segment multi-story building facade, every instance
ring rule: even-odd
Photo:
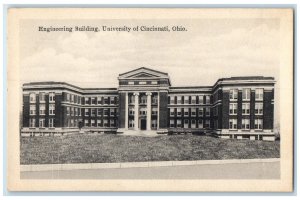
[[[119,88],[81,88],[62,82],[43,82],[27,83],[23,85],[23,125],[21,131],[22,136],[45,135],[59,135],[82,131],[114,132],[139,131],[146,131],[155,133],[185,132],[212,133],[221,138],[228,138],[260,140],[274,140],[274,87],[275,81],[273,77],[261,77],[263,76],[220,78],[213,86],[173,87],[167,73],[145,68],[140,68],[121,74],[118,76]]]

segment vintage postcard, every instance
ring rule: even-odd
[[[7,108],[8,114],[7,139],[8,190],[13,191],[200,191],[289,192],[293,190],[293,9],[224,9],[94,8],[59,8],[18,8],[8,10],[8,57],[7,76],[8,90]]]

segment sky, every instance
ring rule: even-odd
[[[220,78],[236,76],[273,76],[279,82],[279,64],[280,21],[275,19],[193,19],[186,17],[183,19],[135,20],[38,20],[23,20],[20,27],[20,43],[21,83],[40,81],[63,81],[81,87],[118,87],[117,78],[119,74],[141,67],[146,67],[168,73],[171,79],[172,86],[211,86]],[[169,26],[170,30],[174,26],[184,26],[188,31],[180,32],[87,32],[39,32],[37,27],[42,26],[46,27],[51,26],[83,26],[100,26],[104,25],[111,26]]]

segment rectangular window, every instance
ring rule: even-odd
[[[156,95],[154,95],[152,99],[152,104],[157,104],[158,102],[158,96]]]
[[[89,116],[89,109],[87,108],[85,108],[85,116]]]
[[[67,93],[66,96],[66,101],[70,101],[70,94]]]
[[[242,119],[242,129],[247,130],[251,129],[250,128],[250,120],[248,119]]]
[[[94,127],[96,126],[95,121],[93,118],[91,121],[91,126]]]
[[[242,106],[242,114],[245,115],[249,115],[250,113],[250,103],[243,103]]]
[[[80,117],[81,115],[81,108],[78,108],[78,111]]]
[[[101,116],[102,114],[102,109],[98,108],[97,111],[97,116]]]
[[[39,110],[39,114],[41,115],[45,115],[45,104],[41,104]]]
[[[108,97],[104,97],[104,104],[107,105],[109,104]]]
[[[199,98],[199,104],[203,104],[203,95],[200,95]]]
[[[101,120],[98,119],[97,122],[97,126],[100,127],[101,127]]]
[[[41,92],[40,94],[39,92],[39,101],[41,102],[45,102],[45,93]]]
[[[139,84],[141,85],[145,85],[148,84],[144,81],[140,81]]]
[[[54,120],[55,119],[51,118],[49,120],[48,126],[49,124],[49,128],[53,128],[54,126]]]
[[[182,104],[182,96],[177,96],[177,104]]]
[[[104,127],[108,127],[108,120],[106,119],[103,120],[104,126]]]
[[[256,89],[255,92],[255,99],[258,100],[263,100],[263,95],[264,91],[261,87],[260,89]]]
[[[191,108],[191,116],[194,117],[196,116],[196,108]]]
[[[250,100],[250,96],[251,90],[249,89],[243,89],[242,94],[243,101],[244,100]]]
[[[132,128],[134,127],[134,120],[129,120],[129,127]]]
[[[75,95],[71,94],[71,102],[74,102],[74,96]]]
[[[141,116],[145,116],[147,113],[147,109],[145,108],[140,108],[140,114]]]
[[[203,115],[203,108],[199,108],[199,112],[198,110],[199,113],[198,113],[201,118]]]
[[[189,128],[189,121],[190,120],[186,119],[184,121],[184,128]]]
[[[237,100],[238,94],[238,90],[236,89],[232,89],[231,88],[230,93],[229,97],[230,95],[230,100]]]
[[[260,115],[264,114],[263,113],[263,103],[255,103],[255,114]]]
[[[115,127],[115,123],[114,119],[111,119],[110,122],[110,127]]]
[[[36,123],[35,118],[30,118],[29,123],[29,127],[33,128],[37,125],[34,124]]]
[[[152,120],[151,123],[151,127],[155,129],[157,128],[157,120]]]
[[[184,104],[189,104],[189,96],[184,96]]]
[[[146,104],[147,102],[147,96],[143,95],[145,96],[141,96],[140,99],[140,103],[142,104]]]
[[[196,104],[196,96],[191,96],[191,104]]]
[[[181,116],[182,115],[181,108],[177,108],[177,116]]]
[[[134,85],[134,81],[130,81],[129,80],[128,85]]]
[[[53,92],[49,93],[49,102],[55,102],[55,94],[56,93]]]
[[[110,104],[113,105],[115,104],[115,97],[110,97]]]
[[[170,104],[174,104],[175,102],[175,96],[170,96]]]
[[[152,107],[152,115],[157,115],[158,111],[158,109],[154,107],[153,109]]]
[[[135,110],[134,107],[130,107],[129,110],[129,115],[134,115]]]
[[[255,119],[255,129],[258,130],[262,130],[263,128],[263,120],[261,119]]]
[[[205,120],[205,128],[210,128],[210,120]]]
[[[36,94],[34,93],[30,93],[30,103],[36,103]]]
[[[43,118],[41,119],[39,119],[39,126],[40,128],[44,128],[45,126],[45,119]]]
[[[96,103],[96,97],[91,97],[91,105],[95,105]]]
[[[70,107],[71,116],[74,116],[74,107]]]
[[[30,105],[30,115],[36,115],[36,106],[34,105]]]
[[[170,108],[170,116],[174,116],[175,115],[174,108]]]
[[[191,121],[191,128],[196,128],[196,121],[197,120],[193,119]]]
[[[205,110],[205,114],[208,118],[210,115],[210,108],[206,108]]]
[[[85,104],[88,105],[89,103],[89,97],[85,97]]]
[[[189,116],[189,109],[188,108],[184,108],[184,116]]]
[[[206,104],[210,104],[210,96],[206,96]]]
[[[97,104],[100,105],[102,104],[102,98],[103,97],[99,96],[97,98]]]
[[[108,116],[109,112],[108,109],[104,109],[104,116]]]
[[[96,110],[97,109],[93,108],[91,110],[91,116],[96,116]]]
[[[78,104],[81,104],[81,98],[82,97],[78,96]]]
[[[204,120],[200,119],[198,121],[198,128],[203,128],[203,121]]]
[[[70,115],[70,107],[66,107],[66,114],[69,115]]]
[[[78,109],[76,108],[74,108],[74,115],[77,116],[78,116]]]
[[[229,112],[230,115],[236,115],[237,113],[237,103],[230,103]]]
[[[49,115],[55,115],[55,104],[49,104]]]
[[[237,128],[237,119],[229,119],[229,129],[234,130],[238,129]]]
[[[177,119],[177,128],[181,128],[182,126],[181,120],[179,119]]]
[[[151,81],[152,86],[153,85],[157,85],[158,83],[158,81]]]
[[[115,109],[114,108],[110,108],[110,116],[114,116],[115,114]]]
[[[84,126],[88,127],[89,125],[89,121],[86,119],[85,118],[84,125]]]

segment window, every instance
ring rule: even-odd
[[[130,95],[132,96],[129,96],[129,104],[134,104],[135,100],[135,99],[134,95]]]
[[[196,104],[196,96],[191,96],[191,102],[192,104]]]
[[[210,120],[205,120],[205,128],[210,128]]]
[[[140,102],[142,104],[146,104],[147,102],[147,96],[143,95],[142,97],[141,95]]]
[[[96,104],[96,98],[95,97],[91,97],[91,104],[94,105]]]
[[[146,85],[146,82],[144,81],[140,81],[139,84],[142,85]]]
[[[85,103],[86,105],[89,104],[89,97],[85,97]]]
[[[206,104],[210,104],[210,96],[206,96]]]
[[[110,104],[113,105],[115,104],[115,97],[110,97]]]
[[[263,94],[264,90],[262,89],[256,89],[255,92],[255,99],[258,100],[263,100]]]
[[[74,95],[74,103],[76,103],[77,105],[78,101],[78,96],[76,95]]]
[[[108,97],[104,97],[104,104],[107,105],[109,104]]]
[[[210,108],[206,108],[205,110],[205,114],[206,116],[210,116]]]
[[[93,108],[91,110],[91,116],[95,116],[96,114],[96,110],[97,109]]]
[[[55,115],[55,104],[49,104],[49,115]]]
[[[158,96],[156,95],[154,96],[153,96],[152,100],[152,104],[157,104],[158,102]]]
[[[229,129],[233,130],[236,129],[237,129],[237,119],[229,119]]]
[[[199,97],[199,104],[203,104],[203,95],[202,95],[200,96]]]
[[[203,121],[204,120],[200,119],[198,121],[198,128],[203,128]]]
[[[78,109],[76,108],[74,108],[74,116],[78,116]]]
[[[198,112],[199,116],[201,116],[202,118],[203,114],[203,108],[199,108],[199,112],[198,110],[199,114]]]
[[[230,100],[237,100],[238,92],[238,90],[236,89],[231,89],[230,92],[229,97],[230,95]]]
[[[39,126],[40,128],[44,128],[45,126],[45,119],[39,119]]]
[[[70,94],[67,93],[66,96],[66,101],[70,101]]]
[[[110,122],[110,127],[115,127],[115,123],[114,119],[111,119]]]
[[[263,128],[263,120],[261,119],[255,119],[255,129],[258,130],[262,130]]]
[[[35,126],[35,122],[36,124],[35,118],[30,118],[29,123],[29,127],[34,128]]]
[[[95,121],[93,118],[91,121],[91,126],[94,127],[96,126]]]
[[[78,104],[81,104],[81,98],[82,97],[78,96]]]
[[[81,115],[81,108],[78,108],[78,111],[80,117]]]
[[[189,96],[184,96],[184,104],[189,104]]]
[[[36,103],[36,94],[34,93],[30,93],[30,103]]]
[[[188,108],[184,108],[184,116],[189,116],[189,109]]]
[[[184,121],[184,128],[189,128],[189,121],[190,120],[186,119]]]
[[[179,118],[177,121],[177,128],[181,128],[182,126],[181,120]]]
[[[89,109],[87,108],[85,108],[85,116],[89,116]]]
[[[250,120],[248,119],[242,119],[242,129],[247,130],[251,129],[250,128]]]
[[[130,107],[129,110],[129,115],[134,115],[134,111],[135,113],[134,107]]]
[[[101,120],[98,119],[97,122],[97,126],[100,127],[101,127]]]
[[[191,116],[195,117],[196,115],[196,108],[191,108]]]
[[[182,96],[177,96],[177,104],[182,104]]]
[[[175,102],[175,96],[170,96],[170,104],[174,104]]]
[[[230,103],[229,113],[230,115],[234,115],[237,114],[237,103]]]
[[[197,120],[193,119],[191,121],[191,128],[196,128],[196,121]]]
[[[158,109],[156,108],[151,108],[152,110],[152,115],[157,115],[158,111]]]
[[[104,126],[104,127],[108,127],[108,120],[106,119],[103,120]]]
[[[243,103],[242,106],[242,114],[245,115],[249,115],[250,113],[250,103]]]
[[[30,105],[30,115],[36,115],[36,106],[34,105]]]
[[[170,108],[170,116],[174,116],[175,115],[174,108]]]
[[[264,114],[263,113],[263,103],[255,103],[255,114],[260,115]]]
[[[152,86],[153,85],[157,85],[158,83],[158,81],[151,81]]]
[[[71,116],[74,116],[74,107],[70,107]]]
[[[110,108],[110,116],[114,116],[115,114],[115,109],[114,108]]]
[[[104,116],[108,116],[109,112],[108,109],[104,109]]]
[[[140,108],[140,114],[141,116],[145,116],[147,113],[147,109],[145,108]]]
[[[101,116],[102,115],[102,111],[99,107],[97,110],[97,116]]]
[[[129,127],[132,128],[134,127],[134,120],[129,120]]]
[[[177,116],[181,116],[182,115],[181,108],[177,108]]]
[[[129,81],[128,84],[129,85],[134,85],[134,82],[133,81]]]
[[[97,98],[97,104],[100,105],[102,104],[102,98],[103,97],[99,96]]]
[[[74,121],[72,118],[70,121],[70,127],[74,127],[75,126]]]
[[[41,104],[39,110],[39,114],[41,115],[45,115],[45,104]]]
[[[39,93],[39,101],[41,102],[45,102],[45,93]]]
[[[250,94],[251,90],[249,89],[243,89],[242,94],[242,99],[245,100],[250,100]]]
[[[51,92],[50,94],[49,92],[49,102],[54,102],[55,100],[55,93]]]
[[[74,96],[75,95],[71,94],[71,102],[74,102]]]
[[[89,121],[86,119],[85,118],[84,125],[85,126],[89,126]]]
[[[157,128],[157,120],[152,120],[151,123],[151,127],[155,129]]]

